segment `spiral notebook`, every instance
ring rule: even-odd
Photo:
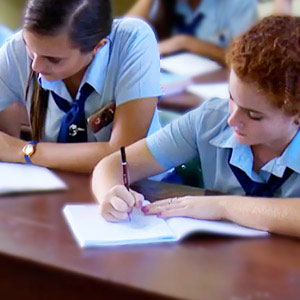
[[[127,220],[117,223],[108,222],[101,216],[98,204],[67,204],[63,209],[63,213],[78,244],[83,248],[103,246],[110,246],[134,244],[144,244],[168,242],[176,242],[193,233],[197,232],[210,233],[222,235],[246,237],[259,237],[268,235],[268,232],[246,228],[230,222],[212,221],[201,220],[181,217],[176,217],[165,220],[154,216],[145,216],[139,208],[134,208],[133,212],[131,216],[131,221]]]

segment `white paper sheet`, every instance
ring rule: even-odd
[[[204,100],[207,100],[216,97],[223,99],[229,99],[229,84],[226,82],[221,82],[221,83],[201,84],[196,84],[190,85],[186,87],[186,91],[200,97]]]
[[[165,58],[162,58],[160,63],[163,70],[176,74],[191,77],[197,76],[215,71],[222,67],[216,62],[207,58],[194,54],[190,53],[182,53],[175,55],[169,56]]]
[[[10,163],[0,162],[0,194],[15,193],[29,192],[42,191],[61,190],[67,188],[66,184],[57,176],[51,171],[46,168],[38,166],[25,164]]]

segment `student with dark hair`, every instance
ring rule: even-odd
[[[264,19],[246,33],[236,39],[228,52],[227,61],[231,69],[230,78],[230,100],[223,100],[215,98],[207,101],[198,108],[165,127],[153,135],[130,146],[126,150],[130,179],[133,182],[179,165],[196,156],[200,159],[203,172],[204,187],[208,189],[219,190],[232,195],[216,196],[188,196],[162,200],[143,207],[144,214],[156,214],[164,218],[178,216],[215,220],[224,219],[249,227],[265,230],[276,233],[300,237],[300,130],[300,51],[299,47],[300,31],[300,18],[272,16]],[[116,221],[128,218],[127,213],[144,198],[141,194],[125,188],[122,184],[122,176],[120,164],[120,153],[116,152],[100,162],[95,169],[93,177],[93,191],[100,204],[102,214],[107,220]]]
[[[162,55],[170,54],[179,51],[187,51],[212,58],[223,64],[225,63],[225,49],[233,38],[249,28],[257,19],[257,5],[256,0],[174,0],[167,1],[160,0],[137,0],[127,14],[133,16],[138,16],[145,19],[154,25],[162,39],[159,44],[159,50]]]
[[[32,131],[32,139],[29,143],[0,132],[0,160],[10,162],[31,163],[52,168],[83,172],[90,172],[99,160],[123,146],[130,144],[157,130],[160,126],[156,109],[157,96],[161,95],[159,80],[159,56],[155,37],[149,26],[141,20],[130,18],[112,20],[110,0],[29,0],[25,11],[23,29],[11,38],[0,51],[0,112],[20,99],[26,106]],[[13,123],[19,120],[9,120]]]

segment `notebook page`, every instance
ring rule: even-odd
[[[169,56],[165,58],[162,58],[160,63],[163,70],[180,75],[191,77],[198,76],[203,74],[208,73],[221,69],[220,65],[214,61],[204,57],[195,54],[189,53],[181,53],[175,55]]]
[[[0,194],[14,193],[18,193],[36,191],[40,191],[61,190],[67,188],[66,184],[57,176],[51,171],[46,168],[38,166],[26,164],[8,163],[0,162]]]
[[[118,223],[108,222],[100,215],[99,204],[68,204],[63,208],[63,212],[75,238],[81,247],[90,247],[116,245],[137,244],[159,242],[174,241],[174,234],[163,219],[158,218],[155,216],[145,216],[139,208],[134,208],[131,217],[131,223],[129,220],[125,220]]]
[[[201,220],[189,218],[181,217],[176,217],[168,219],[167,222],[170,227],[177,235],[177,241],[192,233],[198,232],[211,233],[222,235],[234,236],[247,237],[256,237],[267,236],[268,232],[247,228],[230,222]]]

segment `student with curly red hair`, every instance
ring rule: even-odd
[[[141,208],[145,214],[156,214],[164,218],[178,216],[215,220],[224,219],[249,227],[292,236],[300,236],[300,201],[296,197],[300,197],[300,76],[300,18],[296,17],[271,16],[262,20],[250,30],[236,39],[230,48],[226,58],[231,69],[230,78],[230,100],[211,99],[198,108],[172,123],[155,134],[134,144],[126,149],[131,181],[133,182],[179,165],[196,156],[200,159],[203,172],[204,185],[206,189],[220,190],[229,195],[219,196],[189,196],[162,200]],[[127,214],[134,206],[138,206],[143,196],[131,190],[127,191],[122,182],[119,153],[114,153],[99,163],[94,172],[93,183],[93,191],[101,206],[102,215],[108,220],[117,221],[127,218]]]

